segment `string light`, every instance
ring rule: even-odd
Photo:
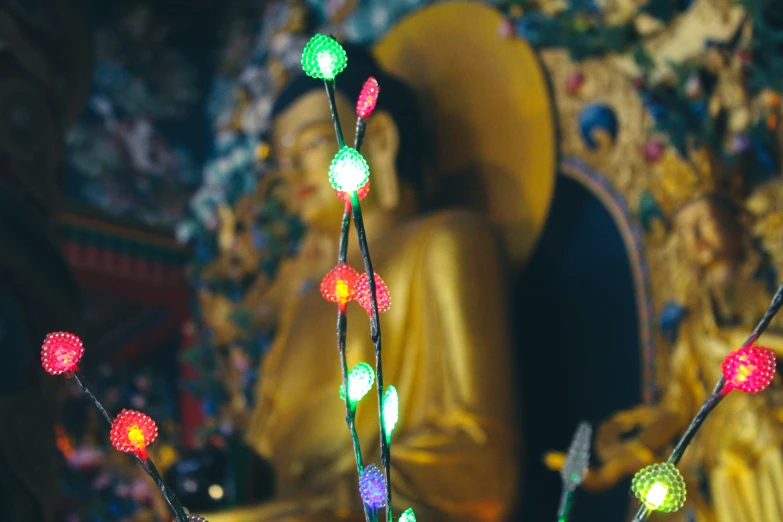
[[[356,294],[356,286],[359,279],[360,275],[356,270],[346,263],[340,263],[326,274],[320,285],[320,290],[323,297],[330,302],[337,303],[341,308],[345,307],[346,303],[354,299]]]
[[[680,473],[674,465],[670,463],[654,464],[643,469],[634,476],[632,483],[632,490],[635,496],[650,510],[669,513],[677,511],[684,505],[686,497],[686,488],[685,483]]]
[[[592,435],[592,428],[590,424],[582,422],[579,426],[570,445],[566,460],[561,471],[561,477],[567,490],[574,491],[582,482],[587,472],[590,456],[590,447]]]
[[[206,519],[198,515],[193,514],[189,514],[188,517],[188,522],[208,522]]]
[[[303,70],[307,75],[313,78],[325,80],[333,80],[340,73],[344,70],[347,64],[347,55],[341,45],[333,38],[329,36],[321,34],[317,34],[308,41],[303,51],[301,62]]]
[[[363,186],[356,191],[359,201],[363,200],[369,192],[370,188],[370,181],[368,180]],[[336,197],[345,203],[351,205],[351,200],[350,193],[338,190],[335,190]]]
[[[345,145],[334,157],[329,170],[329,174],[330,182],[335,190],[346,192],[353,192],[357,191],[367,183],[370,173],[369,166],[361,154],[356,150]]]
[[[120,414],[116,417],[112,423],[110,437],[112,444],[117,450],[128,453],[132,453],[143,459],[148,458],[146,447],[152,443],[157,438],[158,432],[158,428],[155,422],[148,416],[141,412],[133,410],[123,409]]]
[[[53,375],[67,373],[90,399],[106,421],[111,424],[110,440],[116,450],[135,455],[143,469],[156,483],[178,522],[207,522],[202,519],[188,516],[174,493],[166,487],[146,448],[155,441],[158,435],[158,427],[150,417],[139,411],[124,409],[113,420],[98,399],[90,392],[82,376],[76,372],[77,365],[84,353],[83,343],[77,336],[64,332],[55,332],[46,336],[42,348],[42,365],[47,372]]]
[[[42,346],[41,357],[42,365],[46,372],[52,375],[68,374],[77,370],[77,366],[83,355],[85,350],[82,342],[79,337],[73,334],[65,332],[55,332],[47,335]]]
[[[724,394],[736,389],[746,393],[755,394],[767,388],[774,378],[776,371],[776,358],[773,350],[763,347],[753,345],[743,347],[729,354],[723,361],[721,365],[722,372],[727,382]]]
[[[360,362],[350,371],[347,378],[348,384],[348,397],[352,408],[371,390],[374,383],[375,377],[372,367],[366,363]],[[343,384],[340,387],[340,396],[344,401],[345,397],[345,390]]]
[[[379,92],[379,85],[377,81],[374,77],[369,77],[364,84],[357,101],[356,108],[356,113],[360,118],[367,119],[373,112],[377,103]]]
[[[387,440],[390,442],[393,430],[399,418],[399,402],[397,390],[394,386],[389,385],[386,390],[383,401],[383,417]]]
[[[356,285],[356,294],[355,298],[356,302],[366,310],[368,314],[372,314],[372,303],[369,285],[369,280],[365,274],[358,281]],[[380,276],[376,272],[374,274],[378,312],[383,313],[389,310],[391,305],[391,297],[387,286]]]
[[[412,508],[408,508],[401,516],[400,515],[399,522],[416,522],[416,518],[414,512]]]
[[[360,495],[367,506],[372,509],[378,509],[386,506],[386,500],[385,491],[386,487],[384,477],[380,470],[373,463],[364,469],[361,475],[359,483]]]

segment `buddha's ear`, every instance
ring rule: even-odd
[[[373,114],[367,123],[366,132],[362,148],[362,152],[366,155],[371,168],[371,193],[378,203],[385,209],[393,209],[398,205],[400,197],[400,189],[396,164],[397,155],[399,151],[399,130],[393,119],[388,112],[380,111]]]

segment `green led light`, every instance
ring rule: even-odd
[[[670,513],[678,510],[684,505],[686,497],[686,486],[682,476],[675,466],[669,463],[649,465],[634,476],[632,483],[632,490],[636,497],[650,510]]]
[[[383,404],[383,417],[387,440],[391,440],[392,433],[399,417],[399,402],[397,390],[393,385],[388,386],[384,395]]]
[[[331,164],[329,171],[329,175],[330,181],[335,190],[345,192],[354,192],[365,185],[368,180],[370,173],[368,164],[358,151],[350,147],[345,146],[335,156]]]
[[[312,37],[304,48],[301,61],[304,72],[309,76],[318,79],[333,80],[335,76],[344,70],[347,64],[347,56],[341,45],[333,38],[329,36],[321,34],[317,34]]]
[[[399,522],[416,522],[416,518],[412,508],[408,508],[401,516],[400,515]]]
[[[348,377],[349,401],[353,406],[357,403],[371,390],[374,383],[375,375],[371,366],[361,361],[349,372]],[[345,397],[344,386],[340,385],[340,396],[344,401]]]

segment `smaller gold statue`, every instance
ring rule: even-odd
[[[659,376],[662,397],[657,405],[641,406],[615,415],[599,428],[594,448],[602,464],[588,473],[584,486],[595,491],[603,490],[652,463],[666,459],[674,441],[683,433],[721,376],[721,362],[729,352],[741,346],[767,308],[774,290],[761,276],[765,257],[753,244],[748,213],[740,191],[720,179],[707,153],[695,150],[687,163],[671,150],[653,170],[653,187],[659,203],[672,217],[673,233],[668,247],[670,296],[685,313],[677,328],[670,357],[662,363]],[[776,378],[773,389],[759,395],[731,394],[714,410],[683,457],[680,467],[688,485],[689,501],[699,522],[765,522],[783,519],[783,431],[779,405],[774,404],[780,392],[780,378]],[[769,223],[780,218],[779,209],[769,208],[776,201],[765,187],[766,198],[758,194],[746,201],[759,212],[769,214],[756,230],[767,235],[765,247],[780,239],[780,231]],[[758,342],[783,355],[783,337],[779,336],[781,323],[777,319]],[[563,464],[561,454],[548,454],[545,461],[554,469]],[[666,520],[683,520],[679,513]]]

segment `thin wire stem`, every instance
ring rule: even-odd
[[[340,241],[339,246],[338,263],[345,263],[347,258],[347,252],[349,241],[349,235],[351,219],[351,203],[346,202],[342,220]]]
[[[721,378],[715,387],[712,393],[703,404],[686,431],[683,435],[678,443],[673,450],[667,462],[676,466],[681,459],[685,451],[690,444],[696,434],[706,420],[708,416],[720,402],[724,396],[723,391],[725,387],[725,378]]]
[[[350,402],[348,390],[348,369],[345,344],[347,329],[347,319],[345,308],[341,306],[338,309],[338,324],[337,328],[338,340],[338,350],[341,364],[341,368],[343,387],[345,391],[345,419],[351,435],[358,477],[361,478],[363,470],[363,462],[360,443],[355,425],[355,409]],[[364,503],[364,510],[366,522],[371,522],[372,518],[370,508]]]
[[[329,102],[332,121],[334,126],[339,148],[342,149],[345,145],[344,138],[336,107],[335,90],[335,85],[334,80],[324,80],[324,84]]]
[[[706,420],[711,411],[718,405],[725,395],[723,393],[725,386],[725,379],[721,378],[711,394],[703,404],[686,431],[681,438],[673,450],[667,462],[676,466],[679,462],[698,431]],[[641,504],[632,522],[641,522],[647,519],[652,512],[643,504]]]
[[[354,148],[358,151],[363,141],[365,134],[366,124],[366,120],[361,117],[357,117]]]
[[[355,410],[350,401],[348,390],[348,369],[345,346],[347,327],[347,319],[344,306],[339,306],[338,311],[338,324],[337,328],[338,342],[338,351],[340,356],[343,385],[345,400],[345,413],[346,423],[351,433],[358,475],[361,476],[363,469],[363,464],[359,440],[355,427]]]
[[[74,372],[72,377],[80,388],[91,400],[95,406],[110,426],[112,425],[113,421],[112,417],[108,413],[100,402],[92,393],[88,388],[86,378],[79,372]]]
[[[188,517],[177,496],[170,490],[165,485],[157,469],[152,461],[149,457],[144,458],[134,455],[136,459],[145,471],[155,482],[175,516],[177,522],[188,522]]]
[[[677,465],[695,436],[709,415],[717,406],[725,395],[726,385],[726,377],[721,377],[710,396],[706,400],[673,450],[667,462],[672,464]],[[770,305],[764,315],[743,345],[743,348],[752,345],[765,331],[783,304],[783,283],[773,297]],[[631,522],[643,522],[649,518],[651,511],[642,503]]]
[[[642,504],[638,510],[632,521],[633,522],[641,522],[646,521],[652,512],[643,504]]]
[[[574,491],[569,489],[564,488],[564,489],[561,495],[560,505],[557,512],[558,522],[567,522],[570,514],[572,504],[573,496]]]
[[[382,359],[382,340],[377,300],[377,295],[374,272],[370,255],[364,227],[360,203],[356,192],[351,192],[351,200],[354,223],[357,232],[358,242],[364,263],[369,286],[371,301],[371,315],[370,319],[371,335],[375,350],[376,364],[376,384],[378,399],[381,454],[381,461],[385,474],[386,498],[386,515],[387,522],[392,522],[392,515],[391,468],[391,463],[389,443],[386,436],[385,421],[383,417],[383,382]]]
[[[167,488],[163,482],[158,471],[149,457],[143,458],[133,455],[148,475],[153,479],[175,515],[177,522],[188,522],[188,518],[179,500],[174,493]],[[86,379],[82,373],[74,372],[71,376],[80,388],[91,400],[100,413],[110,426],[113,424],[113,420],[101,403],[88,388]]]

